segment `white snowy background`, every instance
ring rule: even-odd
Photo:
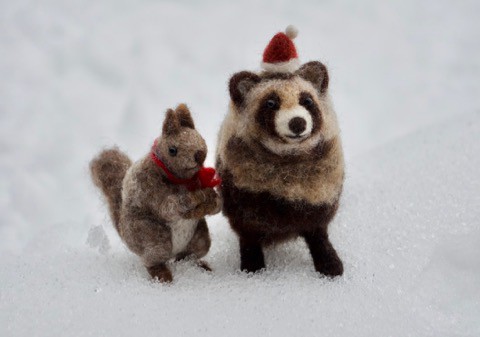
[[[480,5],[478,1],[329,1],[196,1],[0,0],[0,336],[480,336]],[[209,275],[185,261],[171,266],[176,280],[170,285],[152,284],[138,258],[124,248],[111,226],[106,208],[88,176],[88,162],[101,148],[117,144],[135,159],[145,154],[160,129],[165,109],[184,101],[190,105],[198,128],[209,144],[208,164],[212,164],[217,132],[228,103],[227,82],[236,70],[258,70],[262,52],[270,38],[291,23],[301,31],[295,42],[302,61],[321,60],[330,68],[331,90],[340,121],[347,162],[347,176],[340,212],[330,227],[331,238],[345,264],[345,276],[331,281],[316,274],[305,244],[300,240],[266,250],[267,271],[251,276],[239,272],[238,243],[225,218],[216,215],[208,220],[214,244],[206,258],[216,271]]]

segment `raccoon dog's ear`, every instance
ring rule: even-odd
[[[190,128],[195,129],[194,122],[190,112],[187,106],[187,105],[182,103],[178,105],[175,111],[176,111],[177,117],[181,126]]]
[[[320,95],[325,93],[327,91],[329,82],[329,77],[327,69],[325,65],[318,61],[313,61],[303,64],[296,72],[296,74],[308,81],[312,83],[313,85],[318,91]]]
[[[260,77],[254,73],[246,71],[241,72],[237,73],[232,76],[229,82],[229,88],[230,96],[232,101],[236,106],[240,106],[244,103],[245,97],[250,90],[257,84],[261,81]]]
[[[176,114],[173,109],[168,109],[166,113],[166,116],[163,125],[163,130],[162,128],[163,133],[167,135],[171,135],[175,134],[179,132],[181,127],[179,119],[178,119]]]

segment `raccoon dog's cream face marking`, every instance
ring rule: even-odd
[[[235,74],[231,79],[229,85],[230,94],[235,112],[227,128],[240,137],[262,143],[267,148],[273,152],[279,154],[305,152],[315,147],[326,136],[331,136],[330,129],[335,128],[333,117],[327,96],[328,80],[328,74],[325,66],[319,62],[310,62],[305,64],[297,72],[288,74],[266,73],[257,74],[245,71]]]
[[[276,81],[268,82],[258,87],[251,95],[263,97],[253,106],[255,117],[254,125],[250,125],[249,135],[261,143],[273,152],[280,154],[283,153],[299,152],[307,151],[316,145],[321,140],[320,129],[322,119],[322,115],[318,104],[315,90],[306,82],[297,78],[280,82]],[[247,116],[246,120],[251,120]]]
[[[299,143],[308,138],[315,130],[319,124],[320,116],[320,112],[311,94],[307,92],[301,92],[298,94],[295,92],[284,92],[274,90],[261,99],[256,116],[256,121],[262,130],[279,141],[285,143]]]
[[[275,125],[277,132],[283,137],[293,142],[302,140],[309,136],[312,130],[312,119],[310,115],[306,109],[302,107],[297,107],[287,110],[279,110],[275,118]]]

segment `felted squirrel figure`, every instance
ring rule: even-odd
[[[166,114],[161,136],[156,139],[149,153],[133,164],[129,157],[117,148],[104,150],[90,162],[91,175],[95,185],[100,188],[108,202],[111,218],[122,240],[132,252],[139,256],[151,276],[162,282],[169,282],[173,280],[172,274],[166,263],[171,259],[181,259],[190,256],[198,260],[198,265],[210,271],[207,263],[198,259],[206,255],[210,247],[211,242],[205,216],[218,213],[221,209],[221,199],[213,188],[221,182],[214,169],[202,167],[207,153],[206,143],[196,129],[188,107],[181,103],[175,110],[169,109]]]

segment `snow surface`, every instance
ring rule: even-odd
[[[0,2],[0,280],[0,336],[172,336],[319,335],[342,336],[480,336],[480,173],[480,44],[479,4],[475,1],[348,1],[334,2],[212,1],[201,2],[102,1],[18,0]],[[296,45],[302,60],[320,59],[328,65],[332,77],[331,90],[338,113],[347,157],[347,180],[339,214],[331,227],[331,237],[345,264],[345,276],[331,281],[316,275],[305,244],[299,240],[266,251],[268,270],[253,276],[238,272],[238,242],[222,215],[208,219],[214,244],[206,258],[215,270],[211,275],[187,262],[172,265],[175,281],[169,286],[152,283],[138,259],[124,248],[112,227],[105,208],[88,177],[88,161],[102,147],[117,144],[135,159],[144,154],[160,129],[165,109],[185,100],[191,106],[199,130],[205,137],[211,151],[207,161],[212,164],[216,135],[228,102],[226,86],[230,74],[243,69],[258,69],[263,48],[274,33],[292,23],[299,28]]]

